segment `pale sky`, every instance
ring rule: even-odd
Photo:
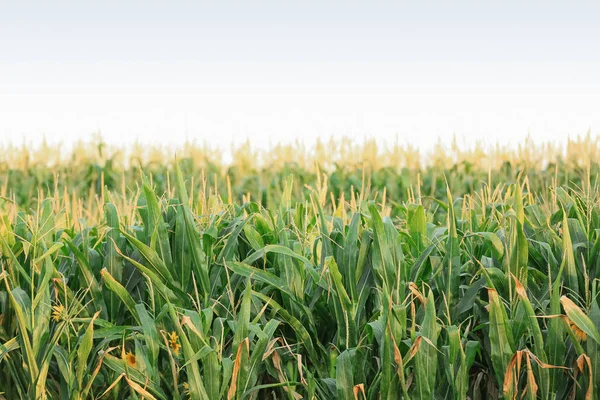
[[[37,141],[41,138],[68,143],[99,131],[111,143],[147,142],[173,145],[188,138],[223,146],[248,139],[258,147],[298,139],[310,143],[319,138],[338,137],[392,139],[428,148],[440,137],[449,142],[454,134],[468,143],[475,139],[505,144],[520,142],[528,133],[536,140],[560,141],[588,132],[600,132],[600,2],[575,1],[438,1],[209,1],[22,1],[0,0],[0,142]]]

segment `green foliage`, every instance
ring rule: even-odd
[[[117,193],[109,187],[96,202],[97,214],[76,210],[59,188],[51,198],[19,204],[0,198],[0,398],[63,399],[105,398],[118,399],[250,399],[270,397],[292,399],[379,399],[592,398],[600,391],[600,306],[598,294],[600,271],[600,192],[590,174],[559,170],[581,180],[547,190],[526,175],[511,177],[515,185],[488,186],[510,175],[505,170],[478,187],[474,182],[488,172],[481,170],[458,171],[447,180],[433,167],[425,171],[416,187],[403,194],[392,188],[406,177],[384,169],[373,172],[370,181],[389,189],[385,198],[366,188],[352,187],[359,170],[330,173],[331,187],[302,176],[287,179],[281,170],[273,175],[281,184],[268,183],[268,201],[253,202],[239,189],[200,189],[194,168],[183,161],[172,174],[166,170],[133,178],[125,171],[128,189]]]

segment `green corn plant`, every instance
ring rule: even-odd
[[[563,160],[547,171],[535,165],[503,164],[490,171],[462,162],[447,167],[441,164],[413,169],[323,164],[318,170],[300,165],[275,166],[262,170],[242,153],[238,164],[225,170],[216,164],[196,165],[193,155],[168,166],[139,163],[135,170],[113,162],[92,167],[87,192],[80,185],[83,166],[72,167],[70,180],[48,185],[45,170],[11,172],[8,187],[20,193],[0,197],[0,395],[5,398],[60,399],[109,398],[182,399],[336,399],[594,398],[600,391],[600,307],[598,287],[600,236],[599,192],[594,179],[600,168],[592,162],[585,172]],[[41,183],[56,190],[42,192]],[[557,186],[547,191],[550,180]]]

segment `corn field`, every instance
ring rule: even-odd
[[[337,150],[280,148],[268,155],[257,156],[246,144],[234,150],[231,164],[217,159],[208,149],[190,146],[175,157],[151,149],[134,159],[99,145],[78,148],[65,160],[53,160],[51,149],[6,151],[0,170],[0,398],[9,399],[480,399],[600,399],[600,187],[598,182],[600,141],[588,136],[561,147],[524,145],[515,150],[440,151],[426,161],[412,148],[379,149],[372,143]]]

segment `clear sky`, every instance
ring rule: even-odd
[[[515,143],[530,133],[534,139],[560,141],[591,130],[594,135],[600,131],[600,2],[564,1],[321,1],[23,1],[0,0],[0,142],[46,139],[67,142],[99,132],[110,142],[147,142],[175,144],[187,138],[224,146],[248,138],[259,146],[298,139],[308,142],[332,136],[369,137],[398,140],[427,148],[440,137],[449,141],[454,133],[468,143],[478,139],[493,143]]]

